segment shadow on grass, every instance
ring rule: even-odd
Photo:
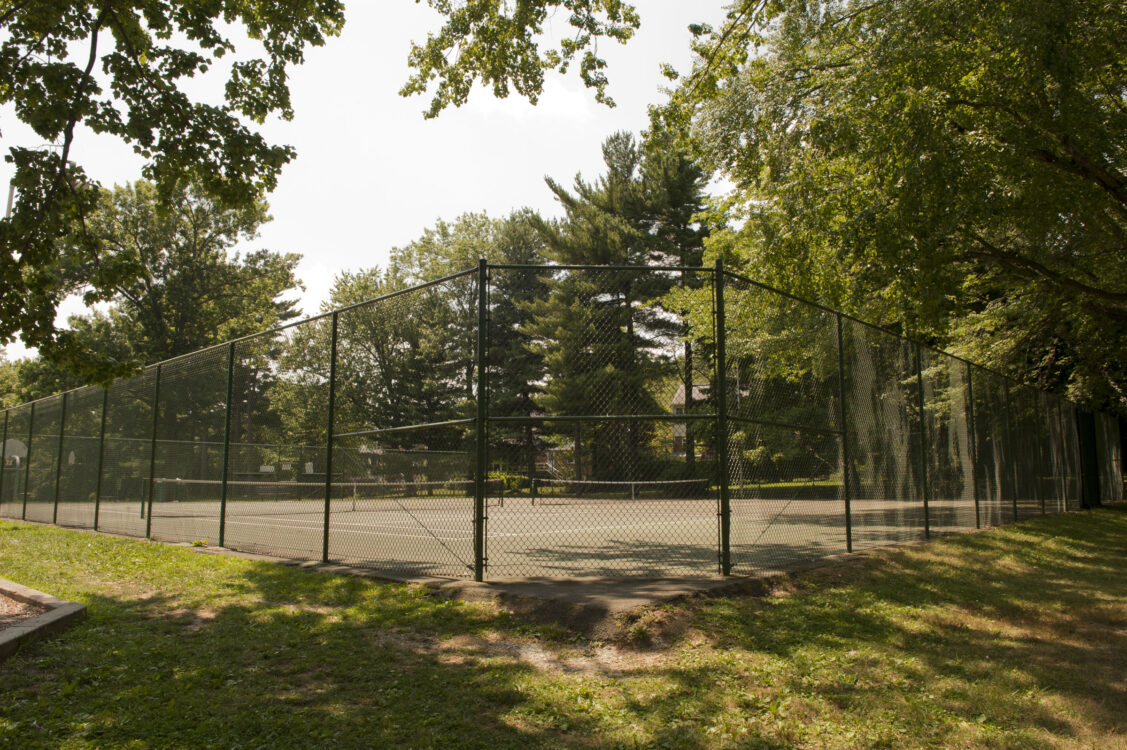
[[[785,694],[823,701],[846,711],[883,706],[928,727],[930,744],[955,744],[961,725],[988,724],[1025,733],[1016,746],[1055,746],[1039,729],[1058,738],[1072,738],[1077,724],[1115,737],[1127,729],[1127,607],[1127,576],[1127,507],[1092,515],[1079,513],[1030,522],[1002,533],[960,536],[792,577],[795,593],[770,599],[733,598],[702,604],[697,618],[721,647],[786,660],[787,667],[772,675],[782,679],[772,688]],[[683,689],[668,698],[670,711],[686,695],[718,680],[715,669],[675,670],[668,673]]]
[[[183,603],[193,597],[152,593],[137,600],[96,595],[83,597],[91,613],[87,623],[63,638],[33,646],[2,667],[4,700],[0,702],[0,746],[20,748],[82,746],[105,747],[523,747],[552,744],[546,737],[507,725],[501,716],[521,699],[518,684],[531,669],[518,662],[486,664],[473,659],[455,658],[436,646],[443,634],[478,634],[515,626],[507,618],[426,595],[416,590],[354,578],[305,573],[261,562],[223,583],[224,592],[189,609]]]

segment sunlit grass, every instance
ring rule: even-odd
[[[527,626],[495,607],[450,602],[414,587],[319,574],[175,547],[0,521],[0,575],[89,606],[89,620],[54,640],[30,647],[0,667],[0,746],[7,747],[731,747],[1123,747],[1127,719],[1127,507],[1067,515],[878,554],[778,581],[768,595],[696,599],[639,613],[624,622],[620,642],[606,645],[568,637],[558,629]]]

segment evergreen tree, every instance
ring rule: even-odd
[[[617,133],[603,144],[606,173],[592,184],[577,177],[573,194],[551,179],[547,182],[564,208],[567,217],[559,222],[534,221],[545,240],[547,257],[560,265],[609,265],[608,269],[564,270],[549,277],[550,297],[534,305],[536,346],[543,353],[550,377],[538,402],[551,414],[583,416],[656,414],[667,410],[658,400],[655,385],[673,374],[680,325],[659,303],[676,280],[670,274],[621,267],[700,261],[699,232],[690,243],[691,215],[700,206],[703,180],[691,165],[661,151],[644,152],[629,133]],[[642,447],[652,439],[653,424],[632,420],[599,422],[589,436],[591,477],[636,476],[643,468]],[[581,474],[584,461],[580,422],[574,428],[577,473]]]

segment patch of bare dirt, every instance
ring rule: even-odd
[[[39,605],[30,604],[8,597],[0,592],[0,631],[29,618],[34,617],[45,612],[46,608]]]

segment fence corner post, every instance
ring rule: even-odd
[[[488,417],[486,368],[488,362],[486,349],[488,320],[487,315],[487,297],[488,267],[485,258],[480,258],[478,264],[478,283],[476,357],[475,465],[474,486],[474,580],[480,582],[484,580],[485,560],[485,499],[488,462],[487,451],[487,421]]]
[[[731,516],[730,493],[730,470],[728,458],[727,391],[726,331],[723,261],[718,258],[715,263],[714,284],[716,340],[716,421],[717,458],[719,480],[720,571],[723,576],[730,576],[732,568],[730,542]]]

